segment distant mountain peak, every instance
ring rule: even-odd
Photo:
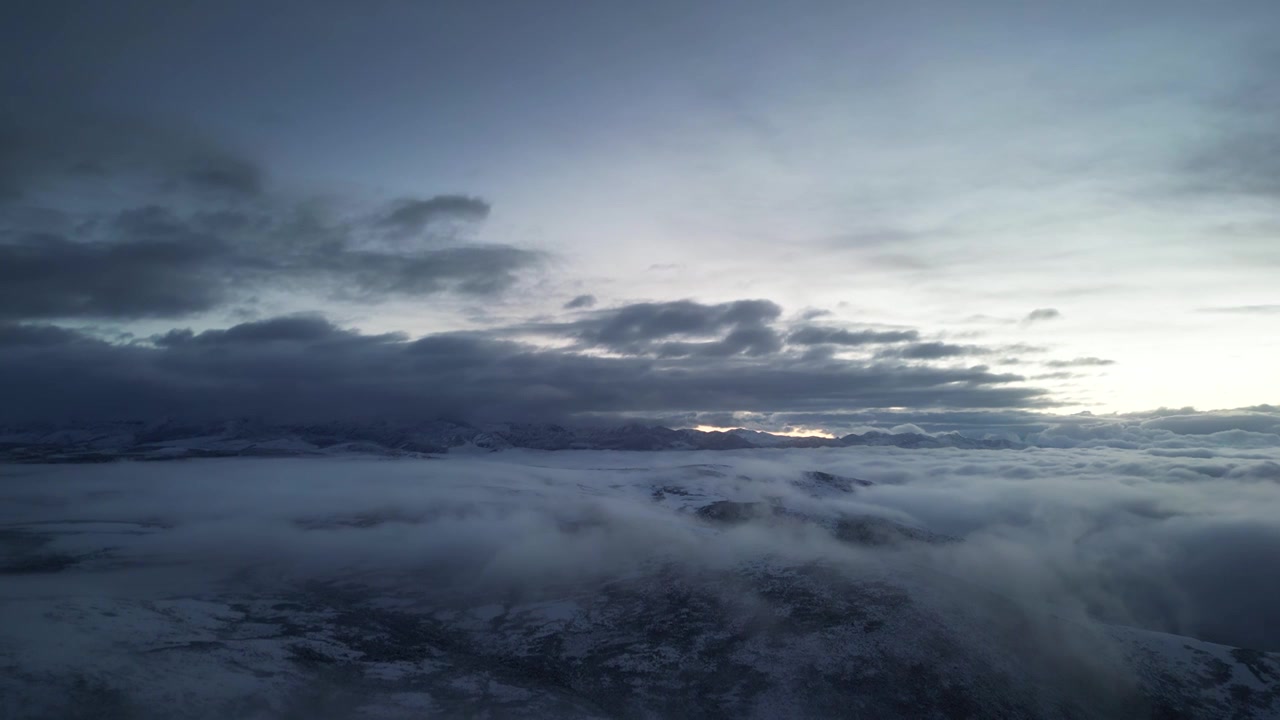
[[[447,420],[428,420],[412,422],[384,420],[275,423],[258,418],[246,417],[199,422],[165,418],[154,422],[132,421],[61,426],[27,426],[0,430],[0,460],[24,462],[88,462],[127,459],[148,460],[227,456],[318,456],[355,453],[396,455],[439,454],[462,448],[495,451],[517,448],[545,450],[571,450],[576,449],[641,451],[880,446],[915,448],[1008,449],[1021,446],[1004,439],[975,439],[956,433],[933,435],[872,431],[838,437],[780,435],[752,430],[709,431],[671,428],[635,421],[617,425],[568,426],[556,423],[512,422],[479,426]]]

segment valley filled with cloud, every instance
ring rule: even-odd
[[[81,703],[106,703],[116,717],[277,717],[501,716],[531,712],[583,718],[648,713],[683,716],[692,701],[701,716],[823,715],[825,706],[930,717],[1067,717],[1092,716],[1273,717],[1280,704],[1280,657],[1275,612],[1276,579],[1268,567],[1280,551],[1280,437],[1240,429],[1167,441],[980,450],[879,447],[642,452],[512,450],[418,458],[226,459],[152,463],[4,466],[3,588],[7,717],[46,717]]]

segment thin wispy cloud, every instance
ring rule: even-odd
[[[1051,308],[1040,308],[1032,311],[1025,316],[1022,322],[1026,324],[1060,319],[1062,315],[1057,309]]]
[[[1261,304],[1259,305],[1248,305],[1216,307],[1201,308],[1199,312],[1210,313],[1240,314],[1251,315],[1256,314],[1261,315],[1276,314],[1280,314],[1280,304]]]

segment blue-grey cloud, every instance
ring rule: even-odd
[[[791,332],[786,338],[789,343],[800,345],[809,345],[830,344],[848,346],[897,343],[917,340],[920,334],[914,330],[861,330],[853,331],[845,329],[808,325],[801,327]]]
[[[398,333],[369,335],[339,328],[316,316],[291,316],[202,332],[174,331],[141,343],[113,344],[72,331],[33,325],[9,325],[0,334],[0,388],[8,399],[0,413],[8,421],[86,417],[229,416],[252,414],[297,418],[441,417],[552,418],[585,413],[653,413],[737,410],[778,411],[832,411],[853,407],[1032,408],[1051,404],[1044,390],[1015,385],[1022,377],[978,368],[952,369],[845,361],[810,361],[776,354],[776,337],[760,325],[744,324],[715,345],[665,346],[665,352],[602,357],[508,341],[492,333],[437,334],[410,341]],[[716,312],[735,319],[774,315],[767,305],[721,305]],[[647,328],[657,337],[667,337],[672,326],[661,324]],[[621,338],[629,343],[637,337],[628,330]],[[691,327],[684,319],[673,327]]]
[[[896,358],[912,360],[930,360],[974,355],[987,353],[987,349],[971,345],[963,345],[935,341],[909,344],[902,347],[883,350],[876,354],[880,358]]]
[[[582,294],[574,297],[568,301],[563,305],[563,309],[577,309],[590,308],[596,304],[596,299],[594,295],[588,294]]]
[[[1039,308],[1030,312],[1022,321],[1028,324],[1040,321],[1052,320],[1061,318],[1061,312],[1054,308]]]
[[[1051,360],[1043,363],[1046,367],[1057,368],[1084,367],[1098,367],[1116,364],[1114,360],[1107,359],[1089,356],[1090,357],[1079,357],[1068,360]]]
[[[586,345],[633,351],[656,342],[677,338],[705,338],[736,329],[760,328],[780,317],[782,310],[776,303],[766,300],[743,300],[718,304],[705,304],[690,300],[636,303],[616,308],[594,311],[589,316],[570,323],[545,326],[546,330],[573,337]]]
[[[657,345],[657,355],[664,357],[686,357],[691,356],[714,357],[725,357],[742,354],[753,356],[775,353],[783,348],[782,338],[772,328],[757,326],[747,326],[732,330],[723,339],[701,342],[664,342]]]
[[[381,213],[376,221],[377,227],[398,238],[420,237],[432,227],[447,223],[476,223],[488,218],[490,205],[481,198],[459,195],[439,195],[428,198],[402,198],[393,202]]]
[[[414,297],[449,291],[469,295],[494,295],[510,287],[521,273],[539,263],[542,253],[507,245],[470,243],[444,246],[379,248],[361,246],[360,227],[298,216],[288,205],[271,212],[223,210],[182,213],[171,207],[150,205],[124,210],[91,223],[74,225],[67,233],[0,231],[0,319],[35,319],[179,317],[227,306],[265,287],[286,288],[304,297],[334,297],[372,303],[392,297]]]

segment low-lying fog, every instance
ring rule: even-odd
[[[517,451],[426,460],[298,459],[0,467],[0,518],[10,560],[0,600],[67,593],[139,596],[196,593],[234,583],[296,583],[311,579],[408,577],[437,588],[536,592],[559,583],[622,577],[655,560],[708,569],[764,560],[812,561],[901,573],[924,585],[941,576],[987,594],[994,593],[1062,617],[1088,617],[1243,647],[1280,650],[1280,464],[1276,448],[1187,453],[1099,448],[979,451],[860,449],[648,453]],[[831,524],[844,517],[876,517],[931,534],[938,542],[838,543]],[[697,510],[719,500],[761,503],[734,523],[713,523]],[[805,474],[812,470],[839,476],[833,482]],[[36,551],[30,533],[44,533]]]

